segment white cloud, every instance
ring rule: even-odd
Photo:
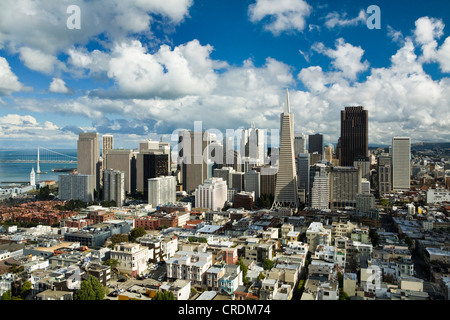
[[[15,114],[9,114],[4,116],[0,117],[0,146],[3,142],[10,143],[13,141],[20,141],[24,143],[28,141],[34,141],[39,140],[41,144],[46,142],[55,143],[60,143],[62,140],[66,146],[69,141],[76,141],[76,135],[70,132],[66,132],[62,130],[56,125],[49,121],[46,121],[42,124],[38,122],[36,118],[30,115],[25,115],[23,116]]]
[[[49,87],[49,91],[53,93],[65,94],[69,94],[73,93],[73,90],[72,89],[67,87],[65,82],[62,79],[58,78],[53,78],[53,79]]]
[[[15,92],[19,91],[23,89],[23,85],[19,82],[18,78],[12,71],[7,60],[5,58],[1,57],[0,58],[0,96],[3,95],[8,95],[14,92]]]
[[[450,73],[450,37],[447,37],[440,47],[438,45],[437,39],[440,39],[444,33],[443,32],[445,26],[442,20],[428,17],[423,17],[416,20],[415,25],[416,27],[414,31],[415,41],[421,46],[422,52],[421,60],[427,63],[434,62],[438,63],[442,72]]]
[[[341,71],[344,77],[351,80],[355,80],[358,74],[368,69],[369,65],[368,61],[361,62],[362,57],[364,54],[364,50],[360,47],[356,47],[350,44],[345,42],[343,38],[338,38],[335,44],[336,48],[335,50],[325,47],[321,42],[313,46],[313,50],[328,56],[332,59],[332,64],[334,68]]]
[[[29,69],[47,74],[51,74],[54,72],[56,65],[62,64],[55,56],[48,54],[44,53],[39,50],[34,49],[26,47],[22,47],[19,51],[20,51],[20,58]]]
[[[363,10],[361,10],[356,18],[347,19],[347,15],[346,13],[340,14],[338,12],[334,12],[328,13],[326,17],[324,18],[326,19],[325,26],[330,29],[334,28],[337,26],[339,27],[356,26],[360,24],[365,24],[367,20],[366,12]]]
[[[265,24],[265,29],[271,32],[276,36],[285,31],[304,31],[306,24],[306,18],[312,13],[312,8],[305,0],[257,0],[256,3],[249,5],[248,12],[250,20],[254,23],[258,23],[264,20],[269,20],[269,22]]]

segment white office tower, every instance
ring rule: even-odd
[[[411,141],[409,137],[392,137],[392,171],[393,178],[392,182],[393,186],[393,190],[400,191],[408,191],[410,188],[410,174],[411,145]]]
[[[286,97],[284,111],[281,115],[280,124],[280,140],[279,161],[277,179],[273,208],[286,207],[297,209],[299,203],[298,199],[297,180],[294,147],[294,135],[293,131],[294,123],[294,115],[290,112],[289,95],[286,91]]]
[[[175,176],[163,176],[155,178],[148,179],[148,204],[155,208],[155,207],[176,202],[176,188],[177,182]]]
[[[246,157],[255,161],[257,165],[263,165],[265,158],[265,143],[264,130],[256,128],[255,127],[253,122],[251,128],[245,129],[242,131],[242,135],[240,148],[241,148],[240,153],[242,158]]]
[[[299,156],[297,155],[302,154],[306,153],[306,135],[302,134],[295,134],[294,141],[294,152],[295,156]]]
[[[59,199],[64,201],[75,200],[80,200],[88,203],[94,201],[94,185],[95,187],[94,179],[92,175],[75,174],[68,174],[64,175],[58,175]]]
[[[35,186],[36,185],[35,176],[35,172],[33,167],[30,173],[30,184],[31,186]]]
[[[310,195],[310,204],[311,208],[318,209],[329,209],[329,201],[330,197],[329,192],[329,180],[328,173],[324,170],[320,170],[315,172],[314,181],[313,179]]]
[[[227,199],[227,182],[220,178],[212,178],[210,179],[206,179],[203,184],[199,185],[195,192],[195,204],[196,208],[201,208],[214,210],[221,211],[224,206]]]
[[[363,178],[361,181],[361,194],[370,194],[370,181],[367,181],[369,180]]]
[[[260,172],[259,172],[252,170],[253,171],[246,172],[244,175],[244,190],[247,192],[254,192],[255,196],[254,197],[254,201],[257,202],[259,201],[261,180],[260,176]]]
[[[115,201],[116,206],[120,207],[124,204],[125,198],[125,173],[121,171],[108,169],[103,171],[103,199],[106,201]]]

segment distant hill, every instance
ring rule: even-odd
[[[429,142],[424,142],[420,143],[415,143],[411,145],[411,149],[414,151],[428,150],[449,149],[450,149],[450,142],[445,142],[441,143],[435,142],[437,143]]]

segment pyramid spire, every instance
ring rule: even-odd
[[[284,109],[284,113],[290,113],[290,108],[289,97],[289,93],[287,88],[286,91],[286,96]]]

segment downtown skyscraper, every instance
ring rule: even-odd
[[[98,191],[100,187],[100,169],[101,165],[100,158],[100,151],[99,134],[96,132],[89,133],[80,133],[79,138],[77,144],[77,163],[78,165],[77,170],[78,174],[89,175],[93,176],[94,189],[95,187]]]
[[[341,132],[339,144],[340,148],[339,161],[340,159],[340,166],[354,166],[355,159],[369,156],[368,149],[368,110],[364,110],[364,107],[360,106],[344,108],[346,109],[341,111]]]
[[[294,149],[294,116],[290,111],[289,94],[286,90],[286,98],[284,107],[284,111],[281,115],[280,120],[280,139],[279,162],[274,200],[273,207],[276,208],[281,207],[298,208],[299,203],[298,198],[298,193],[296,169]]]

